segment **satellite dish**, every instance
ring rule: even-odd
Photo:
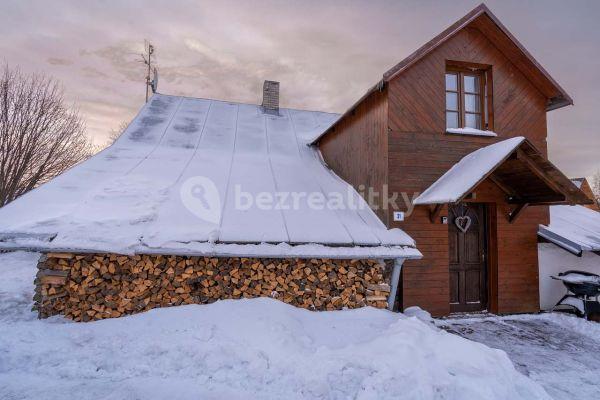
[[[158,72],[156,68],[154,68],[153,73],[153,79],[150,83],[153,94],[157,92],[158,82]]]

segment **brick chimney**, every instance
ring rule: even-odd
[[[265,112],[269,113],[278,114],[279,110],[279,90],[280,82],[265,80],[263,86],[263,97],[262,106]]]

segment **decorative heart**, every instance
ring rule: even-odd
[[[464,234],[468,230],[472,222],[470,217],[468,216],[459,216],[461,217],[456,217],[454,222],[458,229],[462,231]]]

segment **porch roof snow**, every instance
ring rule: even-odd
[[[174,254],[188,254],[277,256],[352,257],[363,254],[370,257],[419,257],[413,240],[400,229],[387,229],[355,190],[325,166],[317,149],[307,145],[311,138],[325,129],[338,117],[334,114],[280,108],[279,115],[264,113],[260,106],[204,99],[155,94],[114,144],[93,157],[0,209],[0,248],[22,248],[44,250],[94,251],[124,253],[164,252]],[[340,199],[338,207],[310,207],[307,200],[278,209],[236,207],[236,188],[255,197],[260,194],[278,200],[278,193],[316,193],[326,200]],[[206,204],[213,210],[208,219],[197,218]],[[198,176],[208,178],[198,182]]]
[[[414,205],[440,204],[456,202],[469,192],[496,167],[514,152],[525,139],[524,137],[514,137],[479,149],[465,156],[456,164],[414,200]]]
[[[540,225],[539,234],[542,237],[563,248],[576,254],[582,251],[600,251],[600,213],[585,207],[578,205],[573,206],[563,205],[550,206],[550,223],[548,226]]]

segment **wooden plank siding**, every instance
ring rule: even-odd
[[[388,85],[389,127],[388,152],[390,192],[407,192],[411,196],[426,189],[465,155],[479,148],[510,137],[525,136],[545,155],[547,151],[546,138],[546,98],[479,30],[467,27],[392,80]],[[477,196],[474,201],[486,203],[497,213],[496,233],[498,271],[497,298],[492,300],[493,311],[504,313],[538,311],[537,226],[549,222],[548,208],[544,206],[528,207],[512,225],[507,218],[510,207],[505,202],[505,194],[493,183],[485,181],[476,190]],[[440,223],[432,224],[429,220],[429,208],[418,207],[404,222],[391,222],[389,226],[402,228],[417,241],[418,248],[424,255],[423,259],[404,262],[402,302],[403,307],[417,305],[438,316],[449,314],[448,227]],[[494,128],[497,138],[445,134],[445,78],[446,60],[492,65]],[[437,220],[448,214],[445,206]]]
[[[547,151],[546,134],[546,113],[545,109],[547,98],[480,32],[473,28],[465,28],[434,51],[402,73],[389,83],[388,95],[389,99],[389,125],[392,131],[414,133],[426,132],[441,133],[445,131],[445,75],[446,60],[469,62],[488,65],[492,65],[493,78],[494,128],[501,138],[517,136],[526,136],[545,156]]]
[[[375,92],[361,103],[344,119],[337,124],[334,131],[328,133],[320,142],[320,149],[326,162],[339,176],[358,190],[361,186],[381,192],[387,181],[388,164],[386,127],[387,123],[387,96],[381,92]],[[387,219],[387,213],[379,207],[376,213],[385,223]]]
[[[496,231],[492,233],[496,240],[496,253],[498,266],[497,297],[497,308],[493,311],[501,313],[514,313],[539,311],[537,232],[539,224],[549,222],[548,206],[535,206],[524,209],[518,219],[512,223],[509,223],[508,213],[515,207],[507,204],[503,199],[505,195],[492,181],[486,180],[475,190],[476,199],[470,201],[486,203],[495,208],[497,217],[496,222]]]

